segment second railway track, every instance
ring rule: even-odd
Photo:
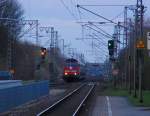
[[[59,115],[68,116],[77,116],[81,109],[84,103],[85,102],[92,91],[95,85],[93,84],[84,84],[82,85],[76,89],[74,90],[64,97],[56,102],[52,105],[38,114],[36,115],[39,116],[61,116]]]

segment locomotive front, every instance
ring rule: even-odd
[[[68,82],[69,81],[78,80],[80,77],[80,66],[77,60],[72,58],[71,59],[67,59],[65,62],[65,64],[63,74],[63,79]]]

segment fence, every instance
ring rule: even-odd
[[[35,82],[33,83],[20,86],[9,88],[4,89],[0,89],[0,112],[4,112],[5,111],[10,110],[10,109],[25,103],[38,98],[42,96],[47,95],[49,92],[49,85],[48,87],[49,82],[47,81],[38,81],[40,82]]]

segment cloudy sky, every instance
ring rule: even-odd
[[[91,40],[77,40],[77,38],[81,38],[82,36],[81,31],[82,33],[81,25],[75,22],[86,21],[105,21],[91,14],[80,9],[79,11],[76,7],[76,4],[89,5],[96,5],[100,4],[111,5],[134,5],[136,4],[136,0],[18,0],[22,5],[24,9],[25,13],[25,18],[28,19],[38,19],[40,23],[40,26],[51,26],[55,27],[55,29],[59,31],[59,35],[60,39],[65,39],[66,44],[71,42],[72,46],[70,47],[77,48],[78,53],[79,52],[83,52],[85,55],[87,60],[92,62],[96,61],[100,62],[104,61],[105,57],[107,57],[103,54],[107,54],[106,51],[102,50],[102,45],[101,48],[97,51],[96,52],[96,57],[95,55],[91,53],[91,48],[90,43],[91,45]],[[86,8],[102,15],[107,18],[111,19],[115,18],[119,13],[120,15],[117,19],[113,20],[115,21],[122,20],[123,16],[123,13],[121,16],[121,14],[123,11],[123,7],[104,7],[100,6],[94,7],[85,6],[85,8]],[[110,26],[101,26],[101,29],[102,28],[110,34],[112,34],[114,29],[112,25]],[[146,13],[146,17],[148,17],[150,12],[149,13],[150,0],[142,0],[144,1],[144,5],[146,5],[148,10]],[[106,42],[108,38],[104,38]],[[105,49],[104,46],[103,49]]]

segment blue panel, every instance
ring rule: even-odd
[[[8,71],[0,71],[0,80],[7,80],[12,78],[12,76],[10,72]]]
[[[15,87],[11,88],[3,89],[0,90],[0,112],[3,112],[17,106],[25,103],[38,98],[42,96],[47,95],[49,92],[49,81],[42,81],[38,82],[22,86]]]

